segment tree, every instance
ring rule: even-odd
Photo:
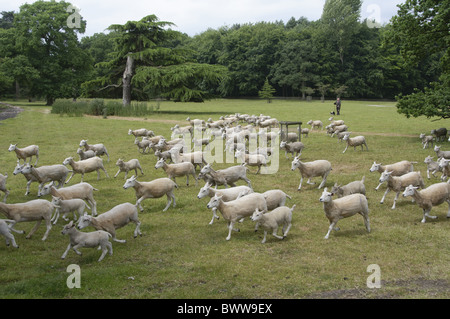
[[[68,23],[69,14],[67,10],[71,4],[63,1],[37,1],[31,4],[25,4],[20,7],[20,11],[15,15],[14,26],[16,32],[15,43],[18,54],[26,57],[31,65],[39,74],[39,79],[32,82],[30,88],[31,94],[35,96],[44,96],[48,105],[52,105],[56,98],[67,97],[75,98],[80,94],[79,87],[87,78],[91,69],[91,57],[79,47],[77,33],[84,33],[86,24],[80,15],[80,28],[71,28]]]
[[[271,99],[273,98],[274,94],[276,91],[270,84],[268,79],[267,77],[262,88],[259,92],[258,95],[259,93],[260,98],[265,99],[267,99],[267,103],[271,103]]]
[[[399,9],[396,16],[392,20],[392,31],[391,36],[392,40],[398,43],[401,52],[406,62],[415,66],[435,55],[440,56],[439,65],[441,76],[422,91],[417,89],[410,95],[401,95],[397,96],[398,105],[397,103],[398,112],[408,117],[412,116],[416,117],[421,116],[431,117],[450,118],[450,106],[449,102],[450,90],[450,48],[448,44],[450,41],[450,36],[448,26],[448,21],[450,21],[450,0],[439,1],[437,0],[407,0],[404,4],[398,5]]]

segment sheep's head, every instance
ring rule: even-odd
[[[435,153],[436,152],[440,151],[440,147],[442,146],[437,146],[437,144],[434,148]]]
[[[130,129],[129,128],[128,135],[132,135],[133,131]]]
[[[52,197],[52,202],[51,202],[55,207],[59,208],[59,207],[61,204],[61,199],[62,201],[61,197],[53,196]]]
[[[39,197],[47,195],[51,193],[51,187],[55,186],[54,185],[54,181],[51,182],[43,187],[42,188],[39,192],[38,194],[38,198]]]
[[[377,164],[375,161],[369,171],[372,172],[378,171],[379,167],[380,169],[381,164]]]
[[[79,146],[79,147],[83,147],[83,146],[87,145],[87,140],[81,140]]]
[[[13,151],[17,148],[17,144],[10,144],[9,148],[8,149],[9,152]]]
[[[215,195],[215,196],[211,198],[211,199],[207,205],[208,210],[209,209],[217,207],[220,205],[220,202],[222,198],[222,196]]]
[[[69,157],[67,158],[63,161],[63,165],[68,165],[72,160],[73,162],[73,157]]]
[[[439,167],[442,168],[449,166],[449,164],[450,160],[444,159],[446,158],[441,158],[441,160],[439,162]]]
[[[252,221],[257,221],[261,219],[264,213],[263,211],[258,211],[260,210],[256,209],[251,217],[250,217]]]
[[[61,231],[62,235],[66,235],[75,225],[74,226],[73,221],[70,222],[70,223],[64,226],[62,232]]]
[[[410,185],[406,187],[402,195],[403,195],[403,197],[411,196],[414,195],[415,191],[419,188],[412,185]]]
[[[284,149],[287,143],[284,141],[283,140],[280,144],[280,148],[283,149]]]
[[[210,172],[211,170],[211,166],[209,162],[207,165],[206,163],[205,167],[204,165],[200,172],[202,174],[206,174]]]
[[[429,156],[427,156],[424,161],[425,165],[426,164],[432,163],[431,162],[433,159],[433,157]]]
[[[379,183],[383,183],[388,180],[391,175],[392,175],[393,171],[389,171],[385,170],[381,175],[379,181]]]
[[[338,185],[336,182],[331,189],[331,193],[336,194],[339,192],[342,186],[343,185]]]
[[[91,222],[91,218],[93,218],[85,212],[83,216],[80,217],[78,224],[78,229],[82,229],[89,226]]]
[[[293,171],[299,167],[301,162],[300,163],[300,159],[297,155],[297,157],[295,157],[291,164],[291,170]]]
[[[18,175],[16,174],[22,173],[22,167],[23,169],[24,165],[25,164],[21,165],[18,159],[17,164],[13,172],[13,175]]]
[[[133,175],[131,178],[127,179],[124,185],[123,186],[124,189],[127,189],[131,187],[134,187],[136,183],[136,176]]]
[[[164,158],[160,158],[162,159],[158,160],[155,166],[155,170],[156,169],[163,167],[165,162]]]
[[[116,166],[119,166],[123,164],[125,162],[123,160],[119,158],[116,163]]]
[[[210,183],[206,183],[200,190],[197,196],[199,200],[200,199],[203,198],[207,196],[208,196],[209,192]]]
[[[31,172],[32,165],[28,164],[30,163],[25,163],[27,164],[24,164],[24,166],[22,166],[21,172],[24,174],[30,174]]]
[[[320,202],[326,203],[331,201],[332,199],[333,193],[330,192],[329,193],[327,188],[325,188],[320,198],[319,199]]]

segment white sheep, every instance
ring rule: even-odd
[[[64,184],[70,171],[63,165],[55,165],[43,166],[36,168],[28,163],[21,168],[21,172],[24,174],[32,174],[39,183],[38,192],[38,196],[41,191],[44,184],[53,181],[58,182],[57,188],[61,188]]]
[[[197,196],[199,200],[200,199],[208,196],[211,198],[216,195],[222,196],[222,201],[226,202],[237,199],[239,197],[247,195],[254,192],[251,188],[247,186],[238,186],[230,188],[224,189],[215,189],[211,187],[213,185],[206,183],[200,190]],[[219,219],[219,216],[216,214],[217,208],[212,208],[213,215],[212,219],[209,224],[213,224],[214,219]]]
[[[158,150],[156,150],[154,155],[156,156],[158,160],[163,159],[166,161],[170,161],[171,164],[172,162],[172,157],[170,151],[166,151],[162,152]]]
[[[246,217],[250,217],[256,209],[261,210],[259,211],[267,212],[267,205],[263,195],[258,193],[252,193],[238,199],[227,202],[222,201],[222,196],[218,195],[213,196],[207,205],[207,209],[217,208],[221,213],[223,217],[227,222],[229,232],[226,240],[231,240],[231,231],[240,231],[234,228],[235,223]],[[258,224],[257,222],[255,229],[257,231]]]
[[[102,214],[97,217],[90,216],[86,213],[81,217],[78,223],[78,229],[82,229],[86,227],[91,226],[98,230],[102,230],[107,232],[112,235],[112,240],[121,243],[125,243],[127,240],[120,240],[116,238],[116,230],[125,226],[131,222],[135,223],[136,227],[134,231],[134,237],[135,239],[138,235],[142,235],[140,228],[141,222],[139,221],[137,208],[134,204],[127,203],[117,205],[110,210]]]
[[[60,198],[64,200],[74,199],[78,198],[86,201],[90,204],[92,211],[93,216],[97,216],[96,206],[96,202],[92,193],[99,190],[87,183],[81,183],[73,185],[68,187],[57,189],[54,186],[54,182],[51,182],[43,187],[39,196],[44,196],[50,194],[55,197]]]
[[[0,202],[0,212],[4,213],[7,219],[12,220],[11,225],[8,227],[12,230],[18,233],[24,234],[24,231],[15,230],[14,227],[15,223],[24,222],[37,221],[35,226],[26,237],[28,240],[32,236],[40,225],[43,219],[46,223],[46,231],[42,239],[44,241],[46,240],[50,231],[52,227],[51,223],[51,219],[54,208],[55,208],[53,204],[46,200],[38,199],[23,203],[11,204],[7,204]]]
[[[186,176],[186,183],[189,187],[189,175],[192,175],[196,183],[196,187],[198,184],[198,179],[195,172],[195,166],[190,162],[184,162],[176,164],[167,164],[164,159],[161,159],[156,162],[155,169],[161,168],[165,171],[169,178],[173,180],[176,184],[176,177],[182,177]]]
[[[56,196],[52,196],[52,203],[56,208],[55,213],[52,219],[54,226],[57,222],[61,213],[63,213],[63,219],[67,221],[66,216],[69,213],[73,213],[74,220],[78,220],[85,212],[85,208],[91,209],[84,200],[75,198],[73,199],[65,199]],[[78,212],[78,216],[77,218],[76,212]]]
[[[357,193],[361,194],[366,195],[366,191],[364,183],[365,181],[365,177],[364,175],[361,181],[354,181],[347,184],[343,186],[336,183],[334,185],[331,190],[331,193],[336,194],[339,198],[353,194],[357,194]]]
[[[69,165],[73,168],[72,174],[65,184],[69,183],[73,176],[77,173],[81,174],[81,182],[85,181],[84,180],[84,174],[96,171],[97,173],[97,180],[101,179],[100,178],[100,170],[103,170],[106,176],[106,177],[110,178],[106,170],[103,165],[103,161],[100,157],[96,157],[85,160],[75,162],[73,157],[68,157],[63,161],[63,165]]]
[[[128,172],[132,170],[135,170],[135,175],[139,174],[137,172],[138,168],[140,170],[142,175],[144,175],[143,169],[142,168],[138,159],[132,159],[126,162],[122,159],[118,159],[115,165],[119,167],[118,171],[114,177],[115,179],[119,174],[121,172],[125,172],[125,181],[127,178]]]
[[[7,189],[6,184],[8,176],[8,175],[6,172],[5,175],[1,174],[0,175],[0,191],[2,191],[5,195],[3,199],[3,202],[6,203],[7,198],[10,193],[11,192]]]
[[[272,210],[279,207],[284,206],[285,206],[286,200],[287,198],[292,199],[291,197],[284,192],[280,190],[276,189],[277,190],[271,190],[267,191],[262,194],[264,197],[266,201],[267,207],[268,210]],[[246,194],[241,194],[244,195]]]
[[[299,157],[295,157],[291,165],[291,170],[293,171],[298,168],[300,172],[301,176],[300,184],[299,185],[298,190],[301,190],[302,184],[304,178],[308,178],[307,183],[311,185],[316,184],[311,182],[311,178],[316,177],[322,177],[322,181],[318,188],[318,189],[323,188],[325,184],[328,176],[332,169],[330,161],[324,160],[318,160],[310,162],[301,162]]]
[[[1,219],[0,220],[0,234],[4,236],[5,237],[6,245],[7,246],[9,246],[11,240],[11,242],[13,247],[18,248],[19,248],[15,240],[15,238],[11,232],[12,229],[9,227],[8,223],[12,223],[14,222],[13,220]]]
[[[199,175],[210,175],[211,179],[213,185],[224,185],[227,189],[229,185],[230,186],[235,187],[235,183],[239,180],[243,180],[247,183],[249,188],[252,188],[251,182],[246,175],[247,169],[245,165],[241,165],[229,167],[221,170],[214,170],[210,164],[206,164],[201,170]]]
[[[404,189],[403,195],[404,197],[411,196],[419,207],[423,209],[423,218],[421,222],[424,223],[426,222],[426,217],[433,219],[438,217],[429,215],[432,207],[437,206],[445,202],[448,202],[449,208],[447,214],[447,218],[450,218],[450,184],[446,183],[438,183],[430,186],[425,189],[419,191],[418,188],[410,185]]]
[[[311,125],[311,130],[314,130],[315,128],[323,130],[323,122],[319,120],[311,120],[306,123],[309,125]]]
[[[424,133],[421,133],[419,137],[420,137],[421,141],[422,141],[423,149],[428,148],[430,145],[431,143],[431,146],[434,146],[434,142],[435,138],[434,137],[429,135],[425,135]]]
[[[79,156],[80,160],[83,160],[94,157],[96,156],[95,152],[92,150],[85,151],[81,148],[79,148],[77,149],[77,153]]]
[[[399,194],[409,185],[413,185],[422,188],[426,187],[425,186],[424,182],[421,176],[420,172],[412,172],[405,174],[401,176],[392,176],[392,171],[386,171],[381,174],[381,176],[379,180],[380,184],[386,182],[387,182],[387,188],[380,202],[382,205],[388,192],[392,190],[392,191],[396,192],[392,209],[395,209]]]
[[[372,172],[378,171],[380,174],[387,170],[388,171],[392,171],[391,177],[392,176],[400,176],[410,172],[414,172],[414,168],[413,164],[418,163],[416,162],[405,161],[401,161],[399,162],[387,165],[383,165],[379,163],[374,162],[369,171]],[[382,183],[378,183],[380,184],[374,190],[378,190]]]
[[[107,155],[108,161],[110,160],[109,155],[105,146],[102,144],[89,145],[87,142],[89,141],[87,140],[81,140],[79,146],[79,147],[83,147],[84,146],[86,151],[89,150],[93,150],[97,156]]]
[[[430,179],[430,172],[434,177],[438,177],[434,174],[439,171],[442,171],[442,169],[439,165],[439,162],[434,161],[432,156],[427,156],[424,161],[425,164],[427,164],[427,178]]]
[[[444,181],[445,181],[446,178],[450,177],[450,166],[449,164],[450,160],[444,159],[446,158],[441,158],[438,165],[439,165],[440,170],[442,170],[443,175],[442,173],[441,180]],[[450,182],[450,178],[449,181],[447,182]]]
[[[241,150],[237,150],[235,154],[235,157],[241,160],[241,161],[249,166],[257,166],[258,168],[256,174],[259,174],[260,171],[262,166],[267,166],[267,161],[265,156],[261,154],[246,154]]]
[[[37,165],[39,158],[39,147],[36,145],[31,145],[23,148],[19,148],[18,149],[17,144],[10,144],[9,148],[8,149],[9,152],[14,151],[16,154],[18,160],[21,161],[19,160],[23,159],[25,164],[27,158],[29,158],[29,163],[31,163],[32,157],[35,156],[36,158],[35,166]]]
[[[302,151],[304,148],[305,147],[303,143],[301,142],[296,142],[288,143],[284,141],[283,140],[280,144],[280,148],[285,150],[285,154],[286,158],[288,158],[287,154],[289,153],[293,156],[299,157],[300,156],[301,156]]]
[[[171,156],[173,163],[191,162],[195,167],[199,166],[202,167],[207,164],[205,157],[205,152],[200,151],[188,153],[180,153],[180,149],[178,148],[174,148],[170,149]]]
[[[172,132],[171,137],[173,138],[177,136],[183,136],[183,137],[188,134],[191,136],[193,135],[193,126],[178,127],[180,126],[178,125],[174,125],[176,126],[171,128]]]
[[[344,149],[343,153],[345,153],[349,146],[353,146],[355,150],[357,146],[361,146],[361,149],[364,150],[363,145],[365,145],[368,152],[368,148],[365,137],[363,136],[358,136],[351,138],[350,137],[351,132],[348,132],[344,135],[343,140],[347,142],[346,148]]]
[[[137,145],[138,149],[139,152],[143,154],[148,153],[150,149],[151,145],[153,145],[152,141],[144,137],[140,142],[138,138],[135,138],[134,144]]]
[[[437,144],[434,148],[434,150],[436,153],[438,159],[441,158],[450,159],[450,151],[443,151],[441,150],[441,146],[437,146]]]
[[[124,189],[127,189],[131,187],[134,188],[137,200],[136,205],[140,208],[141,212],[144,210],[140,203],[147,198],[159,198],[166,195],[168,200],[167,204],[163,211],[167,211],[173,201],[173,207],[176,207],[176,202],[174,194],[173,195],[174,188],[178,188],[177,184],[169,178],[164,178],[156,179],[152,181],[148,182],[138,182],[134,175],[129,179],[127,180],[123,186]]]
[[[309,135],[310,130],[307,128],[302,128],[300,132],[301,132],[300,134],[307,138]]]
[[[256,222],[264,228],[264,237],[261,243],[266,243],[267,230],[271,230],[273,236],[277,238],[282,240],[287,237],[287,235],[292,225],[292,213],[296,206],[294,204],[292,208],[284,206],[279,207],[267,213],[262,212],[256,209],[251,217],[251,220]],[[277,235],[278,227],[282,226],[283,226],[282,233],[283,231],[283,236]]]
[[[22,173],[27,181],[26,188],[25,196],[29,195],[30,191],[30,187],[32,182],[36,182],[38,181],[31,173],[25,174],[23,174],[22,170],[25,165],[26,164],[21,164],[20,165],[19,160],[17,160],[17,164],[13,172],[13,175],[18,175],[16,174]]]
[[[186,121],[190,122],[191,126],[201,126],[206,125],[206,122],[204,120],[196,119],[191,120],[189,116],[186,120]]]
[[[326,187],[319,200],[319,201],[323,203],[324,212],[330,223],[328,231],[324,238],[328,239],[330,234],[332,230],[340,230],[336,225],[339,220],[345,218],[350,217],[358,213],[362,215],[364,219],[365,226],[368,232],[370,232],[369,210],[367,198],[361,194],[354,194],[350,195],[334,200],[332,198],[332,193],[327,191]]]
[[[133,130],[129,129],[128,134],[128,135],[132,135],[136,137],[142,137],[144,136],[149,137],[154,136],[154,132],[150,130],[143,128],[141,129]]]
[[[65,259],[70,249],[72,249],[79,255],[83,254],[77,249],[85,247],[88,248],[94,248],[98,247],[102,249],[102,253],[98,261],[98,262],[102,261],[108,251],[111,256],[113,253],[112,245],[109,239],[111,236],[108,232],[102,231],[96,231],[88,233],[81,232],[76,229],[75,225],[72,220],[69,224],[65,225],[61,233],[64,235],[69,234],[70,242],[66,250],[62,255],[61,259]]]
[[[347,132],[348,130],[348,126],[346,125],[339,125],[341,126],[336,126],[332,128],[332,132],[331,137],[333,137],[338,134],[343,132]]]

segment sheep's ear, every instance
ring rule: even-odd
[[[328,192],[328,188],[326,186],[324,189],[324,192]]]

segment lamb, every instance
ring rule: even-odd
[[[158,150],[155,152],[155,156],[156,156],[158,160],[163,159],[166,161],[168,161],[172,162],[172,159],[170,151],[166,151],[162,152]]]
[[[421,142],[422,140],[423,149],[428,148],[430,145],[431,143],[431,146],[434,146],[434,142],[435,138],[432,136],[428,135],[428,136],[423,133],[421,133],[420,136]]]
[[[241,150],[237,150],[235,154],[235,157],[239,159],[244,163],[245,163],[249,166],[258,166],[258,169],[256,173],[258,175],[261,169],[261,166],[267,166],[267,161],[265,156],[261,154],[253,154],[255,155],[250,154],[246,154]]]
[[[240,186],[224,189],[220,189],[220,190],[212,188],[210,183],[207,182],[200,190],[197,196],[198,200],[207,196],[211,198],[216,195],[222,196],[222,201],[226,202],[237,199],[239,197],[247,195],[254,192],[251,188],[247,186]],[[219,217],[216,213],[217,208],[212,208],[213,214],[212,219],[209,224],[213,224],[214,219],[219,219]]]
[[[138,138],[135,138],[134,144],[137,145],[138,149],[139,152],[143,154],[148,153],[152,144],[153,144],[151,140],[150,140],[145,137],[144,136],[140,142]]]
[[[363,136],[358,136],[351,138],[350,137],[351,132],[348,132],[344,135],[343,140],[347,142],[347,145],[343,153],[345,153],[349,146],[353,146],[355,150],[357,146],[361,146],[361,149],[364,150],[363,145],[365,145],[368,152],[368,148],[365,137]]]
[[[366,191],[364,183],[365,181],[365,177],[364,175],[361,181],[357,181],[351,182],[343,186],[336,183],[335,184],[332,188],[331,191],[332,194],[336,194],[339,198],[353,194],[357,194],[357,193],[361,194],[366,195]]]
[[[267,230],[271,230],[273,236],[277,238],[282,240],[287,237],[287,235],[292,225],[292,213],[296,206],[295,205],[291,208],[284,206],[279,207],[265,214],[257,209],[256,209],[251,217],[251,220],[257,222],[264,228],[264,237],[261,243],[263,244],[266,242]],[[283,236],[277,235],[277,231],[279,226],[283,225]]]
[[[263,195],[258,193],[252,193],[245,196],[235,200],[227,202],[222,201],[222,196],[217,194],[213,197],[211,199],[207,205],[207,209],[217,208],[221,213],[224,219],[227,221],[228,225],[229,232],[226,240],[230,240],[232,230],[239,231],[239,229],[234,229],[235,223],[246,217],[250,217],[256,209],[263,212],[267,212],[267,205]],[[257,231],[258,224],[257,222],[255,229]]]
[[[17,144],[10,144],[10,146],[8,149],[9,152],[14,151],[16,154],[18,161],[19,159],[19,164],[21,159],[24,160],[24,164],[26,161],[28,157],[29,159],[29,163],[31,163],[32,157],[35,156],[36,158],[35,166],[37,165],[39,158],[39,147],[36,145],[31,145],[23,148],[19,148],[18,149]]]
[[[392,191],[396,192],[392,209],[395,209],[397,200],[400,193],[409,185],[413,185],[422,188],[426,187],[425,186],[424,182],[421,176],[420,172],[411,172],[401,176],[391,176],[393,171],[386,171],[382,173],[379,182],[382,183],[387,181],[387,189],[382,198],[380,202],[382,205],[388,192],[392,190]]]
[[[337,222],[341,219],[345,218],[350,217],[358,213],[363,216],[366,229],[370,233],[369,211],[367,198],[361,194],[354,194],[350,195],[334,200],[332,198],[333,194],[327,191],[326,187],[319,200],[319,201],[323,203],[324,212],[330,223],[328,231],[324,238],[328,239],[330,234],[333,229],[337,231],[340,229],[336,227]]]
[[[196,186],[198,185],[198,181],[197,177],[195,173],[195,166],[190,162],[184,162],[176,164],[167,164],[164,159],[159,159],[155,166],[155,169],[161,168],[165,171],[169,178],[175,182],[176,184],[176,177],[181,177],[186,176],[187,181],[186,182],[187,186],[189,186],[189,175],[192,175],[196,182]]]
[[[60,258],[64,260],[71,248],[79,255],[83,254],[77,249],[83,247],[90,248],[94,248],[98,247],[102,249],[102,253],[98,261],[98,262],[102,261],[108,251],[111,256],[113,253],[112,245],[109,239],[111,236],[108,232],[102,231],[96,231],[88,233],[81,232],[76,229],[75,225],[72,220],[69,224],[65,225],[61,233],[64,235],[69,234],[70,242],[66,250]]]
[[[119,169],[115,176],[113,177],[116,178],[119,174],[121,172],[125,172],[125,180],[127,179],[127,175],[130,170],[135,170],[135,175],[139,174],[137,172],[138,168],[140,170],[142,175],[144,175],[144,173],[142,169],[138,159],[132,159],[126,162],[125,163],[123,159],[118,159],[115,165],[119,167]]]
[[[13,175],[18,175],[16,174],[22,173],[26,179],[27,180],[25,196],[29,195],[30,191],[30,186],[32,182],[36,182],[38,181],[36,177],[34,177],[31,173],[25,174],[22,171],[22,170],[25,165],[25,164],[20,165],[19,160],[17,160],[17,164],[13,172]]]
[[[77,149],[77,153],[79,156],[80,160],[83,160],[97,156],[93,150],[83,151],[82,147]]]
[[[176,136],[180,136],[180,135],[184,137],[187,133],[188,134],[191,136],[193,135],[193,126],[178,127],[180,126],[178,125],[174,125],[176,126],[171,128],[172,132],[172,138],[174,138]]]
[[[333,134],[332,132],[331,137],[333,137],[337,134],[340,133],[349,131],[348,130],[348,126],[346,125],[343,125],[339,126],[334,126],[336,127],[332,128]]]
[[[442,169],[439,165],[439,162],[434,161],[432,156],[427,156],[424,161],[425,164],[427,164],[427,178],[430,179],[430,172],[434,177],[438,177],[434,174],[437,173],[435,172],[442,171]]]
[[[330,123],[331,121],[330,125],[331,127],[343,125],[345,124],[344,120],[334,120],[333,116],[332,118],[331,116],[329,119]]]
[[[301,156],[302,151],[304,148],[305,147],[303,143],[302,142],[298,142],[288,143],[284,141],[283,140],[280,144],[280,148],[285,150],[285,154],[286,158],[288,158],[287,154],[289,153],[293,156],[299,157],[300,156]],[[295,152],[295,156],[294,154]]]
[[[165,139],[161,139],[155,146],[156,151],[157,150],[164,151],[168,151],[172,149],[180,150],[184,145],[184,140],[182,139],[175,139],[171,141],[166,141]]]
[[[41,191],[44,184],[53,181],[58,182],[57,188],[61,188],[64,184],[70,171],[63,165],[56,165],[44,166],[37,168],[34,167],[28,163],[21,168],[22,174],[32,174],[39,183],[38,192],[38,196]]]
[[[56,196],[52,196],[52,203],[56,208],[55,213],[52,219],[54,226],[57,222],[61,213],[63,213],[63,219],[67,221],[66,216],[67,214],[72,212],[74,216],[74,220],[78,220],[85,212],[85,208],[91,209],[84,200],[80,199],[65,199]],[[78,212],[78,219],[76,214],[75,212]]]
[[[167,196],[168,202],[166,206],[163,211],[167,211],[173,201],[173,207],[177,206],[176,205],[175,197],[173,193],[174,188],[178,188],[177,184],[169,178],[162,178],[154,180],[150,182],[138,182],[134,175],[129,179],[127,180],[123,186],[124,189],[127,189],[131,187],[135,190],[137,200],[136,204],[140,209],[142,213],[144,207],[140,206],[142,201],[148,198],[159,198],[165,195]]]
[[[446,160],[445,158],[441,158],[439,162],[439,166],[440,170],[442,170],[443,173],[440,180],[445,181],[446,178],[450,177],[450,166],[449,164],[450,160]],[[450,182],[450,178],[449,181],[447,182]]]
[[[93,192],[99,190],[86,183],[81,183],[70,186],[65,188],[57,189],[54,186],[54,181],[44,186],[39,196],[44,196],[50,194],[55,197],[62,198],[60,199],[66,200],[78,198],[84,200],[88,202],[92,208],[92,212],[93,216],[97,216],[96,206],[96,202],[94,199]]]
[[[430,186],[420,191],[417,189],[419,188],[412,185],[410,185],[404,189],[403,195],[404,197],[411,196],[415,201],[419,207],[423,209],[423,218],[421,222],[424,223],[426,222],[426,217],[433,219],[438,217],[429,215],[430,212],[433,206],[437,206],[445,202],[447,202],[449,206],[449,209],[447,213],[447,218],[450,218],[450,184],[446,183],[438,183]]]
[[[207,174],[210,175],[214,185],[224,185],[227,189],[230,184],[233,187],[237,186],[234,184],[239,180],[243,180],[248,183],[248,187],[252,189],[251,182],[246,175],[247,170],[246,166],[241,165],[229,167],[225,169],[219,170],[214,170],[209,163],[201,169],[200,174],[205,175]]]
[[[392,176],[400,176],[410,172],[413,172],[414,170],[413,164],[417,163],[415,162],[406,161],[402,161],[396,163],[387,165],[383,165],[379,163],[374,162],[369,171],[372,172],[379,171],[377,172],[382,173],[387,170],[388,171],[392,171],[391,177]],[[378,190],[382,183],[380,183],[374,190]]]
[[[204,120],[196,119],[191,120],[189,116],[186,120],[186,121],[190,122],[191,126],[201,126],[206,125],[206,122]]]
[[[73,170],[72,174],[65,184],[69,183],[73,176],[77,173],[81,174],[81,182],[85,181],[84,180],[84,174],[92,172],[97,171],[97,180],[101,179],[100,178],[100,170],[103,170],[109,179],[109,175],[103,165],[103,160],[98,157],[91,158],[89,159],[76,162],[73,159],[73,157],[68,157],[63,161],[63,165],[70,165]]]
[[[298,134],[294,132],[288,132],[287,135],[284,131],[280,131],[279,133],[281,137],[281,140],[288,142],[297,142],[299,138]],[[308,131],[309,133],[309,130]]]
[[[436,139],[437,142],[442,141],[444,141],[446,138],[448,130],[445,128],[441,128],[437,129],[433,129],[431,132],[431,135],[435,135]]]
[[[312,121],[314,120],[311,120],[306,123],[309,125],[311,125],[311,130],[314,130],[315,128],[323,130],[323,125],[322,121],[318,120]]]
[[[5,195],[3,201],[5,204],[7,199],[7,198],[10,192],[6,187],[6,183],[8,176],[8,175],[6,172],[5,175],[1,174],[0,175],[0,191],[2,191]]]
[[[87,140],[81,140],[79,146],[79,147],[83,147],[84,146],[86,151],[89,150],[93,150],[97,156],[107,155],[108,161],[109,162],[110,160],[109,155],[105,146],[102,144],[89,145],[87,142],[89,141]]]
[[[9,246],[10,240],[11,242],[13,247],[18,248],[19,248],[15,240],[15,238],[11,232],[11,230],[8,224],[8,223],[12,223],[14,222],[13,220],[1,219],[0,220],[0,234],[4,236],[6,241],[6,246]]]
[[[3,212],[7,219],[12,220],[11,224],[9,228],[17,233],[24,234],[24,231],[19,231],[14,229],[14,224],[21,222],[37,221],[35,226],[26,237],[28,240],[32,236],[40,225],[43,219],[46,223],[46,231],[42,239],[42,242],[46,240],[51,229],[51,219],[54,208],[55,208],[53,204],[46,200],[38,199],[23,203],[11,204],[7,204],[0,202],[0,212]]]
[[[279,125],[279,124],[278,120],[274,118],[272,118],[268,119],[259,121],[256,122],[257,125],[262,128],[265,128],[270,127],[268,128],[274,127],[278,127]]]
[[[299,157],[295,157],[292,162],[291,169],[293,172],[297,167],[300,171],[301,177],[300,183],[298,189],[300,192],[302,185],[303,179],[308,177],[307,183],[311,185],[316,184],[311,182],[311,178],[320,176],[322,177],[322,181],[318,188],[318,189],[322,188],[325,184],[328,176],[332,169],[330,161],[324,160],[320,160],[309,162],[301,162]]]
[[[125,226],[131,222],[135,223],[136,227],[134,231],[134,237],[135,239],[138,235],[142,236],[140,229],[141,222],[139,221],[137,208],[135,205],[128,203],[124,203],[114,207],[110,210],[102,214],[97,217],[90,216],[86,213],[81,217],[78,223],[78,229],[82,229],[89,226],[93,226],[97,230],[102,230],[108,232],[112,236],[112,240],[121,243],[126,243],[126,240],[120,240],[116,238],[116,230]]]
[[[438,159],[441,158],[450,159],[450,151],[443,151],[441,150],[441,146],[436,146],[435,145],[434,150],[436,153]]]
[[[309,135],[310,130],[307,128],[303,128],[302,127],[301,132],[300,134],[304,136],[304,137],[308,137]]]
[[[277,189],[278,190],[270,190],[263,193],[263,195],[266,201],[268,211],[269,210],[273,210],[279,207],[285,206],[286,200],[287,198],[292,199],[291,197],[282,191]],[[246,194],[241,194],[241,196],[245,195]]]
[[[128,134],[128,135],[132,135],[136,137],[141,137],[145,136],[148,137],[155,136],[153,131],[148,130],[144,128],[140,129],[134,130],[129,129]]]

